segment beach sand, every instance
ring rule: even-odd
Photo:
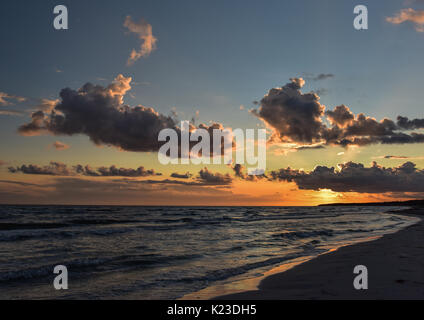
[[[216,297],[215,300],[279,300],[302,299],[424,299],[424,221],[422,220],[418,223],[392,234],[388,234],[376,240],[339,248],[338,250],[320,256],[286,271],[272,275],[263,279],[256,290]],[[354,279],[357,275],[353,273],[354,267],[358,265],[365,265],[368,270],[368,290],[355,290],[353,284]],[[424,208],[417,208],[395,213],[420,217],[424,218]]]

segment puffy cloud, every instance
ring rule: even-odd
[[[31,122],[30,122],[19,127],[18,130],[19,133],[24,136],[30,136],[43,134],[48,132],[47,124],[48,124],[47,120],[45,119],[45,115],[43,111],[37,111],[33,113],[32,112],[31,118]],[[55,116],[55,114],[52,115]]]
[[[362,164],[349,162],[339,165],[337,171],[334,167],[318,166],[310,172],[288,168],[271,172],[270,176],[272,180],[276,180],[292,182],[296,183],[299,189],[313,190],[328,189],[337,192],[381,193],[388,192],[424,192],[424,170],[417,169],[415,164],[411,162],[407,162],[397,167],[391,168],[387,168],[380,166],[374,161],[371,167],[366,167]]]
[[[4,92],[0,92],[0,106],[14,105],[14,102],[22,102],[26,101],[26,98],[14,95],[9,94]]]
[[[127,62],[129,66],[142,57],[148,56],[150,53],[156,49],[157,38],[153,36],[152,31],[152,26],[148,23],[142,19],[138,23],[131,20],[131,16],[127,16],[124,22],[124,26],[132,33],[136,34],[141,42],[140,49],[138,50],[134,49],[131,51],[130,56]]]
[[[70,146],[64,143],[59,141],[55,141],[51,146],[51,147],[55,148],[55,149],[60,151],[62,150],[66,150],[70,148]]]
[[[393,24],[400,24],[406,22],[411,22],[414,26],[416,31],[419,32],[424,32],[424,10],[415,10],[411,8],[407,8],[399,11],[395,16],[386,18],[386,21]]]
[[[207,184],[216,185],[227,185],[232,183],[232,179],[230,175],[228,174],[214,173],[210,171],[206,168],[203,168],[205,169],[200,170],[198,175],[197,180],[203,182]]]
[[[158,141],[159,131],[167,128],[176,130],[179,139],[181,135],[181,130],[172,116],[166,116],[157,112],[152,108],[140,105],[133,107],[124,104],[123,100],[125,95],[131,88],[131,78],[119,75],[112,83],[105,87],[88,83],[78,90],[74,90],[67,88],[61,90],[60,95],[61,99],[49,113],[41,110],[32,113],[32,121],[17,128],[20,135],[31,136],[44,134],[61,135],[71,135],[83,134],[89,137],[91,141],[98,145],[114,146],[122,150],[138,152],[158,151],[163,142]],[[208,131],[212,140],[213,129],[224,130],[223,126],[217,122],[210,125],[201,124],[197,127],[190,125],[189,130],[204,129]],[[191,146],[195,145],[195,142],[191,142]],[[223,142],[220,149],[224,149]]]
[[[123,97],[131,87],[131,78],[119,75],[112,84],[105,87],[88,83],[78,90],[67,88],[60,91],[61,100],[50,113],[39,111],[33,113],[31,122],[21,126],[18,130],[21,135],[36,135],[48,133],[55,135],[73,135],[82,134],[87,135],[96,145],[111,145],[127,151],[155,151],[159,150],[158,133],[165,128],[175,128],[175,122],[171,117],[160,114],[153,109],[141,105],[133,107],[123,104]]]
[[[274,138],[278,138],[281,142],[297,142],[307,144],[318,142],[321,138],[321,134],[323,130],[323,124],[321,118],[324,113],[325,107],[320,104],[318,95],[314,93],[309,93],[303,94],[300,90],[303,86],[305,82],[302,78],[292,78],[291,82],[280,88],[273,88],[260,100],[260,109],[250,111],[262,120],[267,124],[274,129]]]
[[[320,145],[338,145],[346,147],[351,145],[362,146],[379,143],[389,144],[419,143],[424,142],[424,134],[415,132],[409,133],[401,132],[405,131],[424,128],[424,119],[416,119],[410,120],[405,117],[398,117],[397,122],[389,119],[377,120],[362,113],[355,115],[346,105],[341,105],[325,112],[325,107],[319,103],[319,96],[315,93],[302,93],[300,89],[304,84],[303,78],[293,78],[291,82],[280,88],[272,88],[259,103],[260,107],[251,111],[255,115],[267,124],[273,131],[270,142],[295,144],[294,150]],[[330,125],[323,121],[326,117]]]
[[[337,125],[341,127],[345,127],[348,124],[354,120],[354,114],[350,111],[348,107],[344,105],[340,105],[340,106],[335,107],[335,109],[326,111],[327,118],[328,118],[333,125]]]
[[[45,166],[40,166],[31,164],[29,165],[24,165],[16,167],[9,167],[9,172],[14,173],[35,174],[42,175],[65,176],[74,176],[78,175],[96,177],[141,177],[162,175],[160,173],[156,173],[153,169],[147,170],[141,166],[137,169],[125,168],[119,168],[114,165],[107,167],[101,167],[94,169],[88,165],[84,166],[79,164],[70,168],[66,164],[58,162],[50,162],[50,164]]]

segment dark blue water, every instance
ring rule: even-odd
[[[175,207],[46,206],[0,206],[0,299],[30,298],[34,299],[57,298],[80,299],[174,299],[209,286],[237,278],[249,278],[299,257],[317,255],[335,247],[397,230],[413,223],[415,219],[382,212],[391,208],[367,207]],[[58,264],[67,266],[69,273],[69,290],[56,291],[52,285],[54,277],[53,268]]]

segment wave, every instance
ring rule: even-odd
[[[280,238],[294,240],[298,239],[309,238],[319,236],[331,237],[334,236],[334,231],[329,229],[327,230],[305,231],[293,231],[276,234],[272,235],[273,238]]]
[[[70,260],[69,261],[53,263],[33,268],[24,269],[15,271],[1,272],[0,275],[0,282],[10,282],[22,280],[32,280],[46,277],[53,274],[54,265],[63,265],[67,267],[69,272],[72,272],[74,275],[92,277],[94,272],[105,272],[122,271],[122,269],[147,268],[160,265],[171,265],[182,261],[198,259],[203,256],[197,254],[187,255],[164,256],[155,254],[145,254],[143,255],[127,255],[105,258],[86,258]]]

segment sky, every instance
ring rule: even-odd
[[[68,30],[56,30],[53,26],[55,1],[30,2],[17,0],[2,3],[0,14],[0,136],[0,203],[13,204],[216,205],[315,205],[320,203],[382,201],[422,198],[424,194],[424,142],[423,97],[424,0],[346,1],[328,0],[270,1],[237,0],[227,1],[60,1],[68,10]],[[223,128],[266,129],[268,134],[266,172],[262,176],[248,177],[244,168],[234,165],[163,165],[159,163],[156,143],[158,128],[178,127],[181,120],[190,120],[194,128],[219,126]],[[353,8],[360,3],[368,7],[368,30],[355,30]]]

